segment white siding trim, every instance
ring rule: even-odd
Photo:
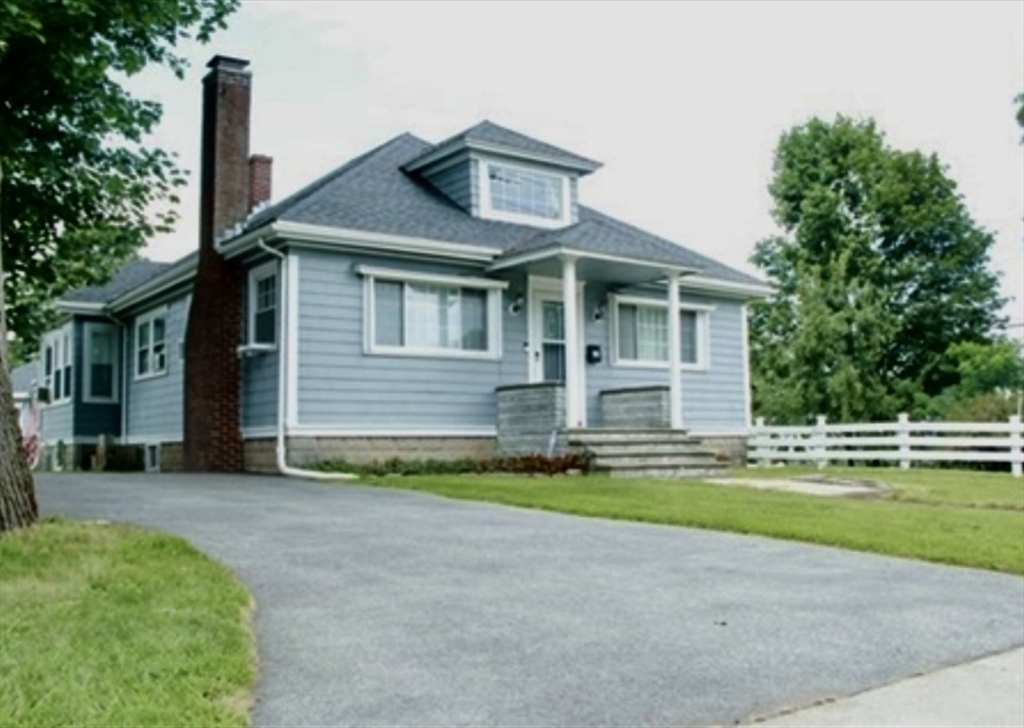
[[[392,280],[419,282],[441,285],[487,289],[507,289],[510,285],[508,281],[477,277],[466,277],[454,275],[448,275],[364,265],[360,264],[353,267],[359,275],[370,277]]]
[[[285,429],[289,436],[356,438],[377,437],[460,437],[489,438],[496,437],[497,432],[495,427],[484,427],[429,429],[425,429],[421,427],[374,429],[368,429],[361,427],[349,427],[324,424],[326,425],[299,425]]]
[[[745,303],[741,309],[741,324],[743,372],[745,424],[748,429],[752,426],[752,399],[750,365],[749,336],[748,311],[748,307]]]
[[[286,423],[289,427],[298,425],[299,419],[299,329],[300,313],[299,306],[300,256],[289,250],[286,257],[287,279],[287,299],[285,303],[287,322],[287,339],[285,348],[278,360],[278,366],[286,366],[286,393],[285,402],[277,402],[278,418],[280,418],[280,408],[286,404]]]

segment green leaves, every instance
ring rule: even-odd
[[[207,40],[237,6],[237,0],[0,0],[0,154],[5,170],[4,188],[0,190],[7,299],[10,327],[28,350],[51,321],[51,303],[68,289],[102,282],[144,244],[149,235],[172,228],[177,219],[175,190],[184,184],[184,174],[168,153],[145,146],[145,138],[161,120],[160,104],[133,98],[113,80],[111,73],[131,75],[154,63],[168,66],[181,76],[186,62],[176,52],[176,44],[194,32],[199,40]]]
[[[831,123],[815,119],[784,134],[776,151],[774,178],[769,187],[775,201],[774,215],[785,234],[758,242],[752,259],[779,291],[771,300],[752,308],[751,342],[755,404],[759,414],[780,422],[804,422],[821,413],[840,421],[889,419],[913,403],[915,391],[931,397],[957,381],[958,374],[945,355],[952,342],[986,342],[1001,324],[997,277],[986,267],[993,237],[973,222],[959,193],[936,156],[890,149],[873,123],[839,117]]]

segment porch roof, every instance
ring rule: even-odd
[[[494,261],[488,270],[498,271],[516,268],[538,275],[557,276],[561,274],[561,256],[577,255],[580,277],[589,280],[611,281],[627,284],[637,284],[661,279],[670,271],[681,275],[702,273],[704,269],[686,256],[688,251],[665,241],[635,236],[613,224],[599,219],[590,218],[563,229],[544,231],[507,250]]]

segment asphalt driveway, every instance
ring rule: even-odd
[[[327,486],[268,476],[105,475],[40,476],[37,488],[44,513],[135,522],[180,534],[234,569],[254,593],[261,675],[254,723],[265,726],[424,725],[608,726],[724,724],[833,696],[848,695],[907,676],[1024,644],[1024,579],[754,537],[582,518],[357,486]]]

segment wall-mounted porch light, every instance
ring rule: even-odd
[[[512,295],[512,299],[508,306],[508,312],[512,315],[517,315],[522,311],[525,301],[523,294],[518,293]]]

